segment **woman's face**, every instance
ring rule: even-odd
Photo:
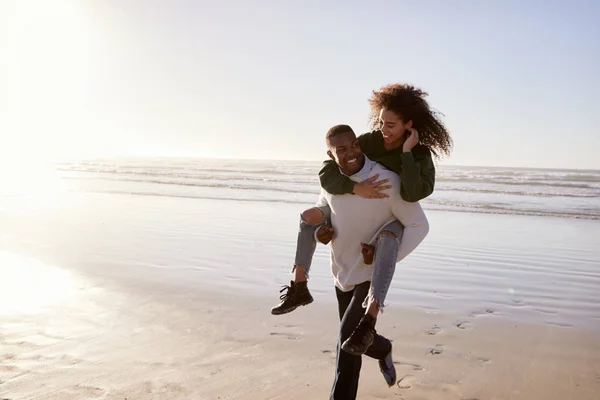
[[[401,141],[405,132],[412,127],[412,120],[405,124],[403,120],[394,112],[386,109],[381,109],[379,118],[380,120],[380,125],[384,140],[387,143],[393,143]]]

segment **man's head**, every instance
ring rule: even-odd
[[[343,172],[347,175],[353,175],[361,170],[364,164],[365,158],[355,134],[350,126],[346,125],[336,125],[327,131],[326,140],[328,148],[328,156],[335,161]]]

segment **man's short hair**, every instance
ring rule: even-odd
[[[336,125],[329,129],[326,135],[326,142],[329,148],[331,139],[341,134],[350,133],[355,135],[355,134],[351,127],[347,125]]]

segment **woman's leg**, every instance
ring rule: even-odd
[[[375,246],[375,259],[373,263],[373,277],[371,281],[371,287],[369,291],[369,295],[364,304],[368,312],[373,318],[377,318],[379,310],[383,309],[385,298],[392,282],[396,268],[396,261],[404,228],[404,226],[397,220],[386,225],[377,237],[377,242]]]
[[[295,262],[292,270],[294,277],[289,286],[285,286],[280,292],[283,293],[280,297],[281,303],[271,309],[272,315],[279,315],[288,313],[294,310],[299,306],[303,306],[312,303],[313,299],[307,287],[307,281],[314,254],[316,247],[316,241],[315,234],[318,228],[329,223],[331,211],[328,205],[324,207],[315,207],[304,211],[301,215],[297,243]]]
[[[315,232],[322,226],[329,223],[331,210],[328,205],[323,207],[316,207],[305,210],[301,213],[294,266],[291,272],[295,272],[295,282],[306,281],[308,277],[316,246]]]

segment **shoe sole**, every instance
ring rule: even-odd
[[[348,339],[343,343],[341,348],[348,353],[354,355],[363,355],[372,344],[374,340],[372,339],[363,352],[357,351],[354,348],[350,347],[348,343],[349,339]]]
[[[397,378],[388,380],[388,378],[384,375],[391,375],[386,371],[387,372],[381,371],[384,376],[386,383],[390,388],[396,385],[397,383]],[[395,374],[395,369],[394,372]]]
[[[378,362],[381,373],[384,375],[384,378],[389,387],[392,387],[397,384],[397,373],[391,354],[385,357],[390,357],[391,365],[389,369],[385,364],[385,359]],[[388,381],[388,377],[390,378]]]
[[[300,304],[292,308],[280,311],[281,312],[277,312],[273,310],[271,310],[271,314],[274,315],[283,315],[291,312],[295,310],[299,307],[301,306],[305,306],[310,304],[315,300],[311,299],[310,301]]]

